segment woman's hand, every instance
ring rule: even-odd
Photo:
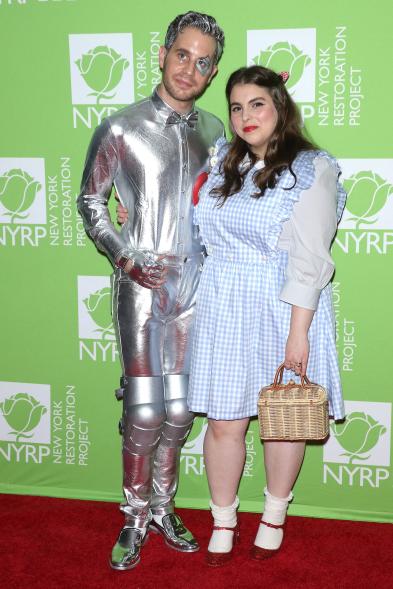
[[[120,203],[118,195],[115,189],[114,194],[115,198],[118,202],[117,206],[116,207],[116,216],[118,224],[123,225],[128,219],[128,210]]]
[[[298,375],[304,376],[306,373],[309,354],[309,343],[307,333],[300,334],[295,332],[296,333],[290,333],[287,340],[285,351],[285,359],[284,363],[286,369],[293,370]]]
[[[305,376],[309,357],[309,350],[308,331],[314,315],[314,311],[292,305],[290,329],[285,350],[285,357],[284,364],[286,369],[292,370],[298,375]]]

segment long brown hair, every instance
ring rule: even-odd
[[[291,166],[299,151],[316,149],[315,145],[303,136],[299,111],[285,87],[283,78],[270,69],[260,66],[242,67],[232,73],[228,80],[226,87],[226,97],[230,114],[230,97],[234,86],[238,84],[254,84],[266,89],[269,93],[272,99],[278,115],[277,125],[269,141],[264,159],[265,167],[255,172],[254,181],[260,191],[252,196],[257,197],[263,196],[267,188],[274,188],[280,175],[285,169],[289,169],[294,178],[294,186],[296,182],[296,176]],[[252,153],[245,141],[235,134],[219,171],[224,174],[224,181],[222,185],[212,190],[212,194],[220,198],[220,205],[224,204],[227,198],[240,191],[246,175],[251,167],[241,169],[240,164],[248,153],[252,167],[257,160],[256,155]]]

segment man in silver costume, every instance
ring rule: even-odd
[[[113,316],[122,363],[123,374],[117,396],[123,399],[122,429],[123,439],[123,480],[125,524],[112,551],[110,565],[119,570],[134,568],[140,559],[140,551],[148,530],[161,533],[169,546],[184,552],[194,552],[200,547],[174,511],[174,496],[177,488],[180,451],[192,425],[193,414],[188,411],[186,401],[188,381],[192,322],[196,293],[203,256],[201,245],[193,225],[192,189],[197,177],[206,167],[210,150],[224,131],[221,121],[208,112],[194,108],[194,99],[202,94],[216,73],[224,42],[223,32],[212,17],[193,12],[175,17],[169,27],[159,54],[163,80],[151,96],[108,117],[95,131],[88,152],[78,204],[88,234],[116,267],[113,282]],[[119,234],[112,224],[107,205],[113,185],[121,202],[129,210],[129,217]]]

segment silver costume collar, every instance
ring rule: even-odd
[[[173,113],[177,113],[180,117],[185,118],[193,112],[195,106],[195,102],[188,113],[178,113],[171,107],[160,97],[156,88],[153,92],[151,99],[154,107],[161,120],[162,120],[165,125],[167,120]]]

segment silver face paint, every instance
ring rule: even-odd
[[[195,65],[196,68],[202,76],[204,76],[208,75],[211,71],[212,61],[210,57],[206,55],[206,57],[198,59]]]

